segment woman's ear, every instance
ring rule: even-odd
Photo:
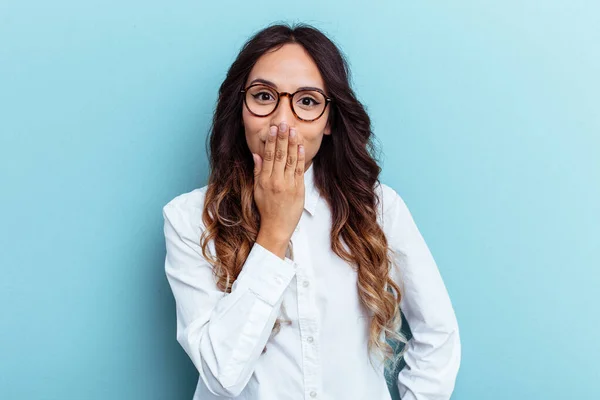
[[[330,135],[331,133],[330,127],[330,123],[328,121],[324,129],[323,134],[326,135]]]

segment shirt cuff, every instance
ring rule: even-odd
[[[284,260],[259,244],[255,242],[246,260],[238,281],[242,281],[242,275],[244,275],[244,279],[249,290],[253,292],[260,298],[271,306],[275,306],[293,278],[296,272],[297,264],[292,260],[287,257]]]

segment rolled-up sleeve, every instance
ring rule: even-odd
[[[216,285],[212,267],[202,255],[200,237],[202,232],[201,217],[201,208],[173,201],[163,207],[164,229],[166,247],[165,268],[166,276],[176,303],[177,340],[194,364],[207,388],[215,395],[235,397],[241,393],[251,376],[274,325],[284,292],[295,275],[296,265],[290,258],[282,259],[258,244],[254,244],[230,293],[221,292]]]
[[[385,218],[385,229],[390,247],[396,252],[395,259],[397,267],[393,272],[401,289],[402,295],[400,306],[406,318],[413,337],[408,342],[404,358],[406,365],[400,372],[398,378],[398,386],[400,395],[403,400],[448,400],[453,392],[461,360],[461,347],[458,324],[448,293],[435,261],[403,199],[392,189],[388,197],[389,205]]]

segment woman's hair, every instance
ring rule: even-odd
[[[371,154],[375,149],[370,119],[362,104],[358,101],[349,83],[349,70],[347,62],[335,44],[316,28],[305,24],[292,26],[272,25],[260,31],[248,40],[231,66],[221,86],[208,140],[210,165],[210,173],[203,214],[203,222],[206,228],[201,237],[202,252],[212,265],[219,290],[229,293],[257,237],[260,224],[260,215],[253,200],[254,180],[252,155],[247,145],[242,118],[243,97],[240,93],[254,65],[263,54],[289,43],[300,44],[314,60],[324,81],[328,95],[333,99],[329,115],[331,135],[324,135],[319,151],[313,160],[314,184],[332,210],[331,244],[333,252],[357,269],[359,299],[371,316],[368,351],[375,350],[393,368],[401,357],[387,339],[406,344],[406,339],[400,331],[402,322],[399,307],[401,296],[399,287],[390,277],[393,258],[383,231],[377,220],[377,209],[379,202],[375,189],[381,169]],[[214,240],[216,259],[206,253],[209,240]],[[281,322],[278,318],[273,333],[277,333]]]

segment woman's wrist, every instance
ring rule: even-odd
[[[280,235],[275,234],[270,232],[265,232],[261,230],[257,236],[256,243],[257,243],[266,249],[275,254],[280,258],[285,259],[285,256],[289,242],[289,239],[284,238]]]

